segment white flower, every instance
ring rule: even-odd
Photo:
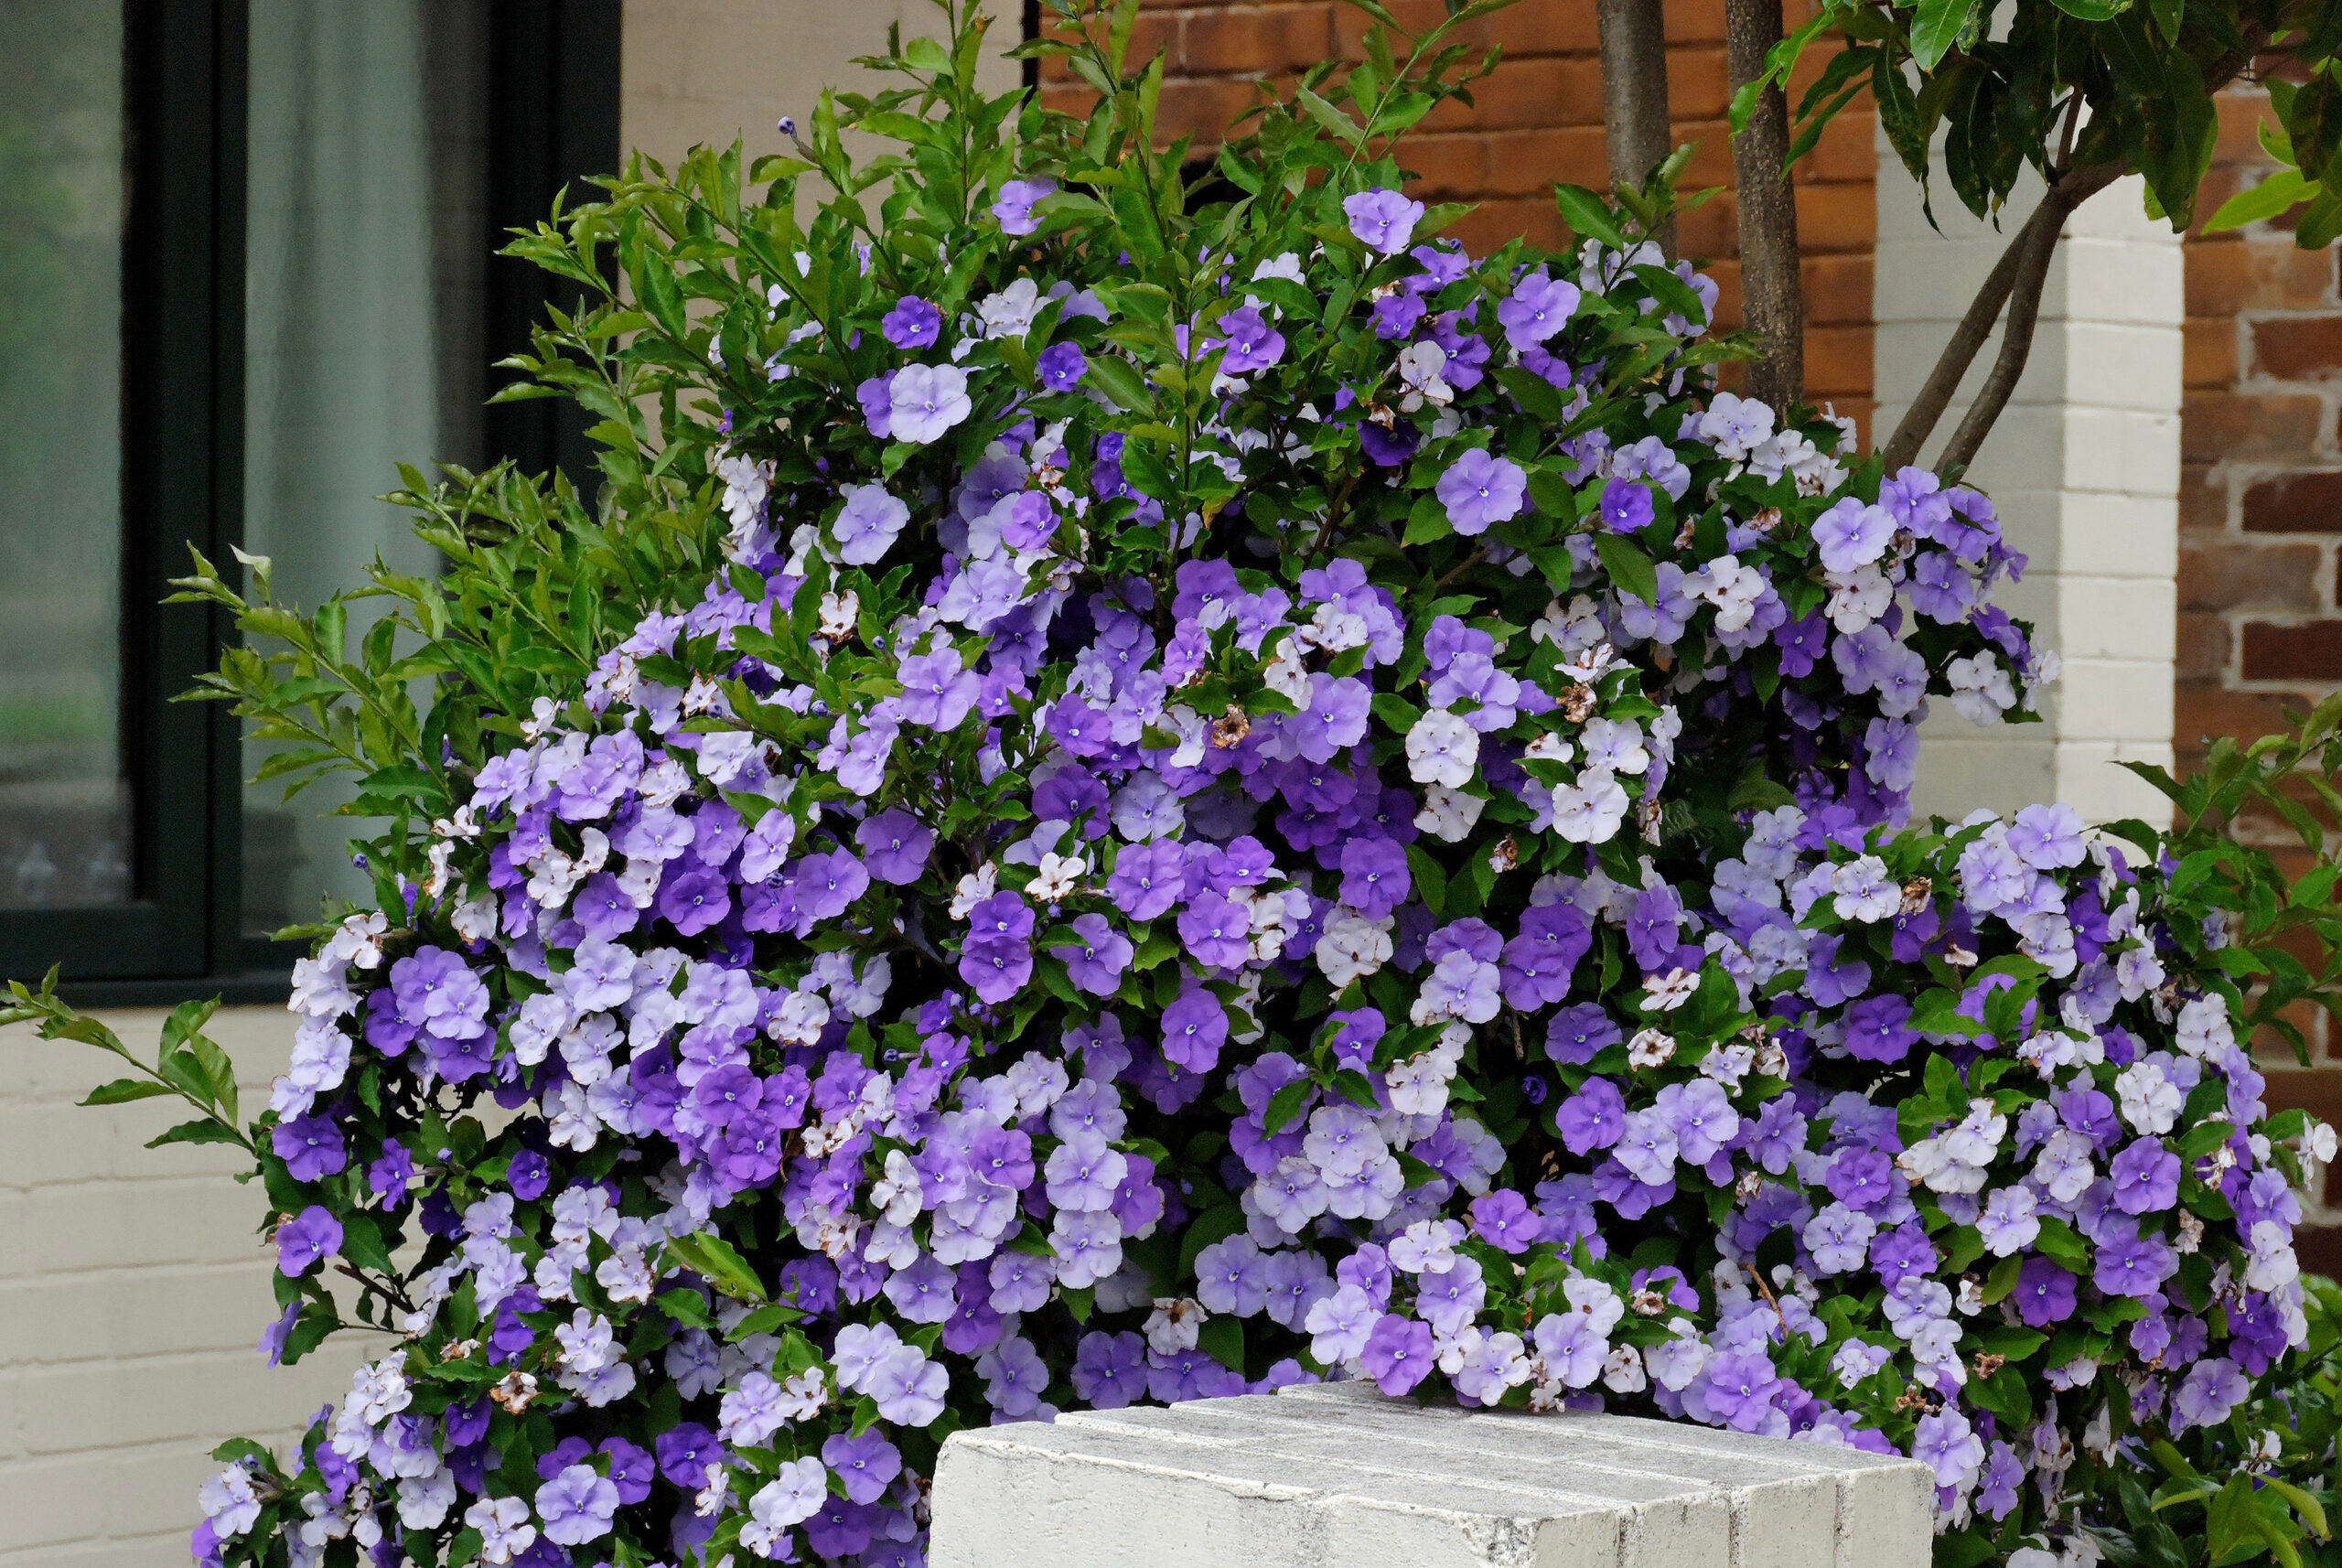
[[[1459,842],[1470,832],[1487,805],[1484,799],[1445,785],[1434,784],[1426,792],[1424,803],[1413,821],[1419,830],[1448,843]]]
[[[1902,897],[1900,888],[1892,879],[1884,862],[1876,855],[1865,854],[1835,869],[1831,879],[1834,910],[1841,918],[1866,922],[1890,918],[1899,910]]]
[[[1700,983],[1699,972],[1680,967],[1672,968],[1657,979],[1648,980],[1643,1006],[1660,1011],[1672,1011],[1689,1001],[1697,992]]]
[[[952,918],[965,920],[976,906],[994,896],[997,889],[998,866],[988,862],[974,871],[959,878],[949,911]]]
[[[1588,768],[1573,783],[1553,789],[1553,828],[1565,841],[1581,843],[1601,843],[1616,836],[1629,807],[1629,799],[1611,773],[1598,768]]]
[[[1479,736],[1464,717],[1441,709],[1424,714],[1409,730],[1405,742],[1411,779],[1419,783],[1442,785],[1457,789],[1472,779],[1479,750]]]
[[[1039,866],[1039,874],[1026,889],[1029,897],[1039,902],[1053,903],[1070,897],[1078,887],[1081,877],[1088,868],[1083,857],[1049,853],[1043,855]]]
[[[262,1505],[252,1486],[249,1473],[240,1466],[231,1466],[207,1478],[199,1488],[199,1505],[221,1538],[241,1536],[253,1526]]]
[[[1675,1037],[1651,1026],[1637,1033],[1628,1042],[1628,1058],[1631,1066],[1638,1068],[1655,1068],[1662,1065],[1671,1058],[1677,1047]]]
[[[1945,669],[1951,690],[1950,703],[1961,717],[1981,726],[1999,724],[2003,714],[2016,703],[2015,693],[2008,674],[1988,650],[1968,658],[1955,659]]]
[[[953,366],[931,366],[914,363],[896,372],[889,385],[891,433],[894,440],[922,446],[937,439],[970,415],[972,406],[966,391],[966,372]]]
[[[1640,726],[1632,720],[1619,721],[1595,717],[1585,724],[1581,738],[1587,768],[1612,774],[1639,775],[1649,768],[1649,758]]]
[[[1355,914],[1343,916],[1329,922],[1313,950],[1320,970],[1338,990],[1366,975],[1373,973],[1391,959],[1395,950],[1387,921],[1374,921]]]

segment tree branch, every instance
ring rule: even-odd
[[[1891,474],[1914,462],[2006,305],[2011,309],[2011,331],[1977,401],[1938,461],[1964,470],[2001,412],[2027,358],[2049,260],[2066,218],[2085,200],[2131,170],[2127,159],[2118,158],[2080,168],[2063,168],[2050,183],[2040,204],[2006,247],[1942,351],[1926,383],[1882,450],[1885,470]],[[2217,93],[2268,46],[2268,30],[2248,27],[2241,47],[2217,59],[2205,71],[2208,91]],[[2044,226],[2048,235],[2030,270],[2026,264]],[[2011,302],[2021,281],[2031,296]]]
[[[2029,276],[2033,298],[2011,308],[2013,324],[2020,312],[2024,322],[2022,341],[2016,344],[2015,370],[2020,372],[2027,356],[2047,263],[2065,220],[2083,201],[2128,171],[2127,163],[2118,160],[2068,172],[2049,187],[2040,202],[2006,247],[1939,357],[1931,373],[1883,449],[1885,469],[1891,474],[1916,461],[1919,449],[1942,417],[1969,367],[1989,337],[2025,271],[2035,241],[2046,231],[2047,242],[2041,251],[2038,268]],[[1993,421],[1988,418],[1974,437],[1979,444]],[[2008,360],[2010,342],[2004,339],[2002,360]]]
[[[1595,0],[1609,170],[1613,182],[1637,188],[1672,149],[1673,140],[1670,112],[1662,0]],[[1671,263],[1677,253],[1675,222],[1671,214],[1652,236]]]
[[[1745,321],[1762,343],[1763,357],[1749,366],[1748,394],[1786,412],[1803,391],[1802,339],[1804,318],[1794,192],[1787,166],[1789,139],[1786,95],[1778,83],[1759,94],[1745,129],[1732,139]],[[1780,0],[1725,0],[1727,79],[1733,91],[1764,73],[1770,50],[1783,38]]]
[[[1957,478],[1972,461],[1982,443],[2004,409],[2025,366],[2036,326],[2038,308],[2063,222],[2028,221],[2020,236],[2000,350],[1959,427],[1936,459],[1935,469],[1948,482]]]

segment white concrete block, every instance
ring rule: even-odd
[[[1929,1560],[1932,1474],[1915,1462],[1631,1417],[1466,1411],[1385,1399],[1368,1383],[1090,1414],[954,1434],[938,1463],[930,1560],[936,1568],[1917,1568]]]

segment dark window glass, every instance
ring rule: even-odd
[[[118,905],[132,897],[131,789],[124,771],[123,681],[122,252],[126,206],[123,8],[92,0],[0,0],[0,908]]]

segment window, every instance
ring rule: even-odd
[[[521,344],[547,295],[532,268],[490,257],[505,228],[542,217],[557,188],[618,162],[618,0],[0,0],[10,47],[0,65],[0,285],[19,308],[0,324],[0,974],[28,977],[59,962],[81,1001],[162,1000],[196,993],[281,993],[290,959],[265,933],[316,911],[321,894],[357,891],[328,800],[240,783],[260,758],[217,704],[169,702],[216,660],[225,626],[200,607],[158,605],[193,545],[225,567],[231,545],[273,557],[279,596],[313,606],[376,553],[411,572],[432,568],[399,514],[371,499],[395,485],[394,463],[510,455],[535,467],[579,460],[583,437],[547,403],[485,408],[492,360]]]

